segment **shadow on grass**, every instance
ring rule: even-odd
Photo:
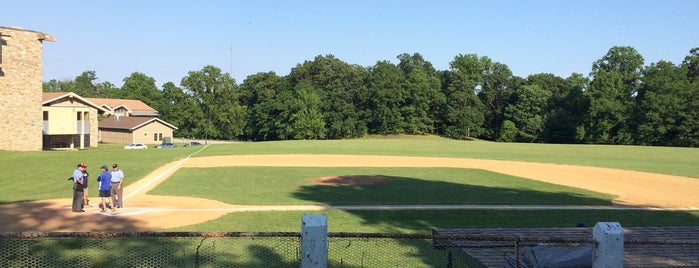
[[[317,203],[331,205],[358,205],[385,204],[389,205],[406,204],[418,204],[425,205],[448,204],[493,205],[612,205],[611,199],[599,197],[594,197],[595,193],[573,188],[552,185],[552,189],[558,186],[559,192],[516,188],[490,187],[404,177],[396,176],[370,175],[375,178],[389,180],[386,184],[323,185],[315,185],[303,186],[293,194],[295,198],[312,201]]]
[[[414,178],[390,176],[376,176],[391,181],[386,184],[348,185],[311,185],[300,188],[293,196],[300,199],[331,205],[412,204],[463,204],[486,205],[611,205],[612,201],[601,194],[570,188],[560,191],[538,190],[519,188],[490,187],[437,181],[430,181]],[[669,220],[664,224],[672,225],[673,220],[677,223],[696,222],[697,213],[670,211],[624,211],[602,210],[593,211],[569,210],[431,210],[395,211],[345,210],[363,220],[362,225],[383,226],[384,233],[402,233],[406,230],[417,231],[438,228],[529,227],[547,227],[560,226],[573,227],[579,224],[593,225],[597,222],[607,221],[622,222],[630,226],[641,225],[650,218],[661,216]],[[396,239],[396,252],[404,252],[405,246],[415,253],[413,257],[429,267],[446,267],[447,261],[446,252],[434,249],[431,241],[408,239]],[[477,267],[478,263],[467,258],[458,258],[464,267]],[[385,259],[398,258],[398,256],[387,257],[395,252],[385,248]],[[333,218],[328,218],[330,226]]]

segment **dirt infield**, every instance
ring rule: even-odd
[[[214,219],[235,211],[298,210],[322,210],[324,206],[243,206],[199,198],[167,196],[154,196],[145,194],[181,167],[263,166],[322,167],[444,167],[482,169],[494,172],[611,194],[618,196],[614,203],[621,206],[632,206],[656,208],[695,209],[699,206],[699,179],[651,173],[604,168],[494,160],[450,158],[342,155],[248,155],[244,156],[223,156],[190,158],[170,163],[164,166],[125,188],[125,207],[115,212],[101,213],[96,205],[98,199],[93,191],[92,202],[95,206],[85,208],[86,212],[77,214],[70,211],[70,198],[0,205],[0,231],[138,231],[155,230],[195,224]],[[67,191],[66,196],[72,195]]]

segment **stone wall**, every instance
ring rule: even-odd
[[[0,27],[0,97],[0,150],[27,151],[42,150],[42,49],[44,40],[52,41],[56,40],[49,35],[39,32],[13,28]]]

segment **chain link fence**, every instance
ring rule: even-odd
[[[649,240],[633,239],[624,241],[624,263],[626,267],[652,268],[661,267],[690,267],[699,268],[699,240],[688,241],[668,240]]]
[[[17,233],[0,233],[0,267],[217,267],[300,267],[301,237],[299,233],[180,232],[130,232],[120,233],[102,232],[50,233],[27,232]],[[577,239],[525,238],[506,236],[455,236],[351,233],[328,233],[328,267],[538,267],[528,259],[534,247],[582,249],[595,247],[594,241]],[[645,241],[638,240],[625,242],[625,267],[699,267],[699,241]],[[676,253],[667,256],[668,251]],[[668,256],[686,256],[681,258]]]

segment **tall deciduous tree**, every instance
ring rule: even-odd
[[[297,85],[294,90],[294,96],[290,107],[291,114],[289,119],[291,131],[294,139],[321,139],[325,137],[325,123],[322,115],[320,111],[321,100],[319,96],[319,93],[310,83],[304,82]]]
[[[586,139],[588,142],[601,143],[626,144],[631,142],[631,127],[627,123],[633,111],[634,99],[640,86],[641,71],[644,61],[642,56],[632,47],[612,47],[604,57],[596,61],[593,65],[591,75],[593,77],[589,89],[586,93],[590,100],[590,108],[585,124]]]
[[[531,142],[538,141],[543,132],[547,103],[552,93],[542,88],[538,85],[526,85],[516,88],[512,94],[511,104],[505,108],[505,118],[513,122],[517,128],[517,141]]]
[[[280,116],[286,108],[283,97],[290,95],[284,92],[289,92],[287,80],[279,76],[273,72],[259,73],[248,76],[241,85],[241,102],[248,107],[247,118],[247,125],[245,131],[246,138],[254,140],[276,140],[283,139],[278,134],[281,132],[279,128],[284,127],[288,123]]]
[[[403,133],[403,118],[401,115],[401,106],[404,101],[404,93],[401,84],[401,72],[395,65],[387,61],[380,61],[368,70],[368,80],[366,90],[359,91],[359,110],[362,111],[362,117],[366,124],[370,133],[381,134],[396,134]]]
[[[356,106],[358,93],[365,87],[365,80],[367,76],[367,71],[361,66],[348,64],[336,58],[332,55],[325,56],[316,56],[314,61],[307,61],[294,67],[289,75],[289,77],[292,87],[304,81],[308,82],[316,88],[322,91],[321,97],[323,101],[321,108],[325,122],[327,138],[335,139],[359,137],[367,133],[367,130],[364,122],[360,120],[359,113]]]
[[[480,58],[474,54],[463,55],[459,54],[450,64],[450,69],[444,77],[444,93],[446,97],[446,113],[444,117],[447,126],[445,133],[448,137],[463,139],[479,135],[483,132],[484,114],[484,107],[481,101],[476,94],[481,85],[483,78],[484,63],[490,62],[485,56]]]
[[[81,96],[86,97],[95,97],[99,95],[95,82],[98,79],[95,71],[85,71],[80,75],[75,78],[75,87],[73,90],[73,92]]]
[[[234,79],[227,73],[223,74],[219,68],[212,66],[206,66],[200,71],[190,71],[187,76],[182,79],[181,85],[185,88],[187,93],[194,97],[196,101],[201,108],[204,118],[200,121],[198,126],[199,136],[209,137],[219,139],[231,139],[243,134],[243,130],[245,125],[245,106],[240,105],[238,98],[238,89]]]
[[[574,73],[566,79],[547,73],[530,75],[526,80],[526,85],[534,85],[539,87],[550,94],[547,104],[543,111],[544,127],[538,141],[560,143],[573,143],[577,141],[577,129],[582,123],[582,117],[587,111],[587,107],[581,98],[583,92],[587,87],[589,80],[580,74]]]
[[[163,97],[163,92],[156,87],[155,79],[139,72],[133,72],[130,76],[123,79],[124,84],[122,85],[119,96],[122,98],[133,99],[137,99],[142,101],[158,111],[164,110],[168,104]]]
[[[398,67],[402,72],[404,78],[402,86],[404,95],[401,111],[403,125],[402,127],[405,132],[411,134],[419,134],[432,133],[434,129],[434,119],[437,115],[432,112],[446,100],[443,94],[440,90],[440,80],[434,67],[419,54],[415,53],[412,55],[405,53],[396,57],[400,60]]]
[[[687,69],[687,75],[691,83],[699,82],[699,47],[695,47],[690,50],[690,55],[686,56],[682,64],[683,67]]]
[[[644,70],[643,85],[638,95],[638,113],[635,121],[638,125],[636,140],[637,144],[650,145],[683,146],[699,147],[699,88],[690,84],[687,65],[679,67],[665,61],[661,61],[656,64],[652,64]]]
[[[484,72],[480,89],[478,95],[485,107],[485,137],[489,139],[496,140],[500,135],[500,129],[505,119],[504,113],[510,99],[511,89],[514,83],[512,74],[507,65],[497,62],[493,62],[489,59],[484,57],[481,60]]]
[[[175,136],[191,138],[204,138],[204,136],[197,136],[199,124],[204,117],[201,108],[192,96],[185,93],[183,89],[178,87],[173,82],[168,82],[163,85],[163,101],[168,105],[165,105],[159,110],[160,118],[178,127],[179,128],[173,132]]]

